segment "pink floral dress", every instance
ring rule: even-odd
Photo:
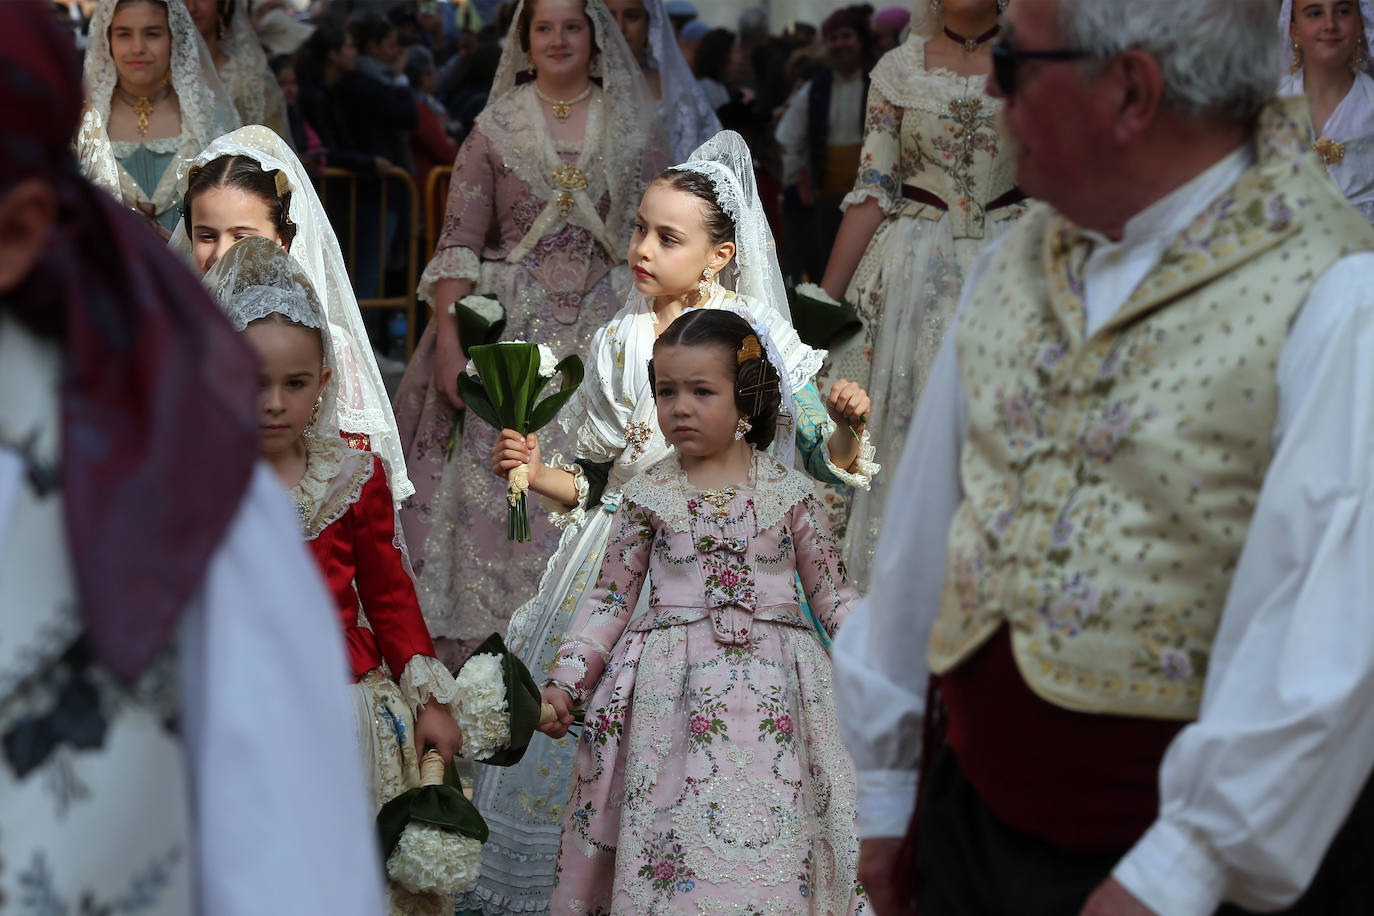
[[[552,912],[649,914],[691,912],[834,914],[858,912],[855,777],[837,730],[829,659],[798,607],[793,575],[799,575],[816,616],[832,634],[858,600],[807,477],[758,453],[748,487],[694,491],[674,454],[626,485],[597,585],[580,604],[550,676],[574,689],[587,710],[564,827]],[[630,619],[646,579],[649,587],[648,611]]]

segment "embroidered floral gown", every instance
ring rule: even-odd
[[[414,587],[397,534],[396,514],[381,459],[370,452],[352,449],[339,437],[325,437],[311,442],[306,474],[291,494],[297,506],[303,533],[336,608],[354,681],[351,691],[359,750],[374,812],[401,792],[420,784],[414,732],[415,711],[434,696],[447,705],[456,702],[457,686],[447,669],[436,659],[434,646],[420,613]],[[452,898],[410,893],[394,884],[389,886],[390,916],[448,916],[452,911]]]
[[[1015,163],[995,125],[1001,103],[984,95],[985,77],[962,77],[948,70],[925,70],[923,37],[915,36],[883,57],[873,71],[859,175],[843,206],[847,207],[871,198],[880,203],[885,219],[873,235],[845,294],[864,320],[864,331],[831,352],[822,376],[828,381],[846,377],[865,386],[872,399],[869,423],[890,467],[896,467],[920,393],[960,296],[966,271],[984,245],[1003,234],[1025,210],[1015,202]],[[886,477],[865,492],[854,492],[844,529],[846,561],[855,585],[865,591],[891,480]],[[841,506],[848,493],[827,493],[838,531],[846,514]]]
[[[606,224],[611,197],[599,175],[603,151],[580,144],[556,144],[548,138],[533,86],[526,84],[491,104],[461,147],[453,171],[442,237],[421,282],[420,296],[433,303],[435,282],[445,276],[473,280],[475,292],[496,296],[507,311],[505,338],[533,341],[549,346],[558,356],[587,353],[594,331],[614,315],[632,286],[623,260],[630,237],[610,239]],[[537,500],[530,502],[531,541],[523,544],[507,540],[505,490],[490,471],[490,454],[500,432],[469,416],[448,459],[444,451],[457,416],[432,383],[435,344],[433,321],[421,339],[395,399],[396,415],[407,450],[407,466],[416,490],[400,513],[407,543],[413,555],[424,616],[434,636],[477,641],[505,628],[512,612],[532,596],[546,562],[557,546],[559,534]],[[571,192],[578,204],[567,215],[550,206],[549,194],[519,176],[547,173],[546,164],[577,165],[592,186]],[[670,162],[660,133],[642,157],[642,172],[619,177],[632,186],[636,204],[652,177]],[[571,451],[567,439],[552,425],[540,433],[545,452]],[[609,117],[597,102],[589,116],[587,137],[599,134],[592,118]]]
[[[580,502],[568,512],[550,516],[564,531],[557,551],[547,564],[536,595],[512,616],[506,643],[538,677],[550,669],[579,600],[592,588],[613,531],[612,520],[626,483],[669,456],[670,450],[659,429],[647,369],[657,329],[649,298],[636,293],[611,323],[597,331],[587,361],[587,376],[575,397],[560,414],[559,423],[574,442],[574,455],[546,454],[546,462],[574,473]],[[473,797],[492,831],[483,851],[482,875],[474,888],[459,897],[460,909],[492,914],[548,912],[563,817],[576,751],[573,738],[534,741],[519,765],[507,768],[480,767]],[[702,307],[726,308],[746,313],[767,329],[783,361],[795,395],[795,446],[801,464],[815,480],[863,488],[879,470],[872,446],[865,440],[853,473],[839,468],[830,461],[827,442],[835,427],[811,381],[823,355],[801,342],[782,314],[758,300],[718,287]]]
[[[674,454],[626,485],[596,586],[580,604],[551,676],[576,687],[587,710],[564,827],[552,911],[558,913],[842,913],[858,911],[855,776],[837,730],[829,660],[799,607],[793,578],[798,574],[817,619],[833,634],[857,600],[808,478],[757,452],[747,487],[694,491]],[[647,611],[633,614],[647,584]]]

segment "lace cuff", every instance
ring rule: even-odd
[[[458,713],[457,705],[458,691],[457,684],[448,669],[435,658],[416,654],[406,664],[399,681],[400,690],[407,703],[416,711],[432,698],[436,698],[447,707],[456,717]]]
[[[561,509],[562,504],[555,500],[545,497],[544,503],[548,511],[548,520],[559,528],[564,529],[580,523],[585,516],[590,486],[589,482],[582,468],[575,463],[568,463],[561,453],[554,453],[546,463],[548,467],[566,471],[574,475],[574,485],[577,497],[577,503],[569,509]]]
[[[850,207],[860,204],[869,199],[873,199],[877,201],[885,215],[891,215],[899,210],[904,199],[899,198],[894,201],[893,196],[875,187],[863,187],[848,192],[843,198],[840,205],[841,211],[847,211]]]
[[[438,251],[425,268],[417,287],[417,296],[434,308],[439,307],[435,300],[435,287],[438,281],[445,279],[461,279],[470,280],[475,284],[480,278],[481,265],[478,256],[473,250],[463,247],[453,247]]]
[[[881,470],[881,466],[873,461],[877,451],[871,441],[869,432],[866,428],[859,438],[859,452],[852,471],[847,471],[839,467],[831,460],[828,445],[825,451],[827,468],[842,483],[848,486],[868,490],[873,477]]]

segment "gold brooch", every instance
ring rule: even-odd
[[[704,490],[700,494],[702,500],[714,507],[714,515],[717,521],[724,521],[727,517],[727,507],[736,495],[736,489],[732,487],[724,487],[717,489]]]
[[[627,445],[631,448],[630,461],[636,460],[647,451],[647,444],[651,441],[653,433],[648,423],[632,422],[626,428],[625,437]]]
[[[585,190],[589,185],[585,174],[577,165],[569,163],[562,166],[552,172],[553,181],[564,189],[558,195],[556,201],[561,215],[567,217],[576,203],[570,192],[576,190]]]
[[[1314,144],[1313,148],[1327,169],[1341,162],[1345,153],[1345,145],[1322,136]]]
[[[963,98],[952,100],[949,104],[949,110],[957,122],[966,126],[970,124],[980,115],[983,106],[980,98]]]

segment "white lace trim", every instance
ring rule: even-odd
[[[847,211],[850,207],[858,205],[869,199],[876,200],[881,208],[885,215],[891,215],[900,210],[906,198],[901,198],[895,201],[892,196],[872,187],[865,187],[849,191],[841,201],[840,207],[841,211]]]
[[[475,283],[480,279],[481,265],[477,253],[466,247],[454,247],[443,249],[436,253],[426,266],[417,287],[417,296],[434,308],[438,308],[440,304],[435,301],[435,289],[438,282],[444,279],[465,279]]]
[[[313,540],[326,528],[345,514],[350,506],[357,501],[364,485],[371,479],[373,470],[372,453],[352,449],[339,436],[320,436],[309,443],[306,472],[291,492],[294,502],[303,510],[302,532],[306,540]],[[345,469],[345,463],[356,462],[359,466],[353,469]]]
[[[231,302],[222,303],[235,330],[242,331],[251,323],[272,314],[279,314],[296,324],[319,330],[322,326],[321,319],[303,289],[288,290],[273,286],[253,285],[234,293]]]
[[[873,461],[877,451],[871,441],[869,431],[865,430],[860,436],[859,453],[852,471],[847,471],[837,466],[830,458],[828,448],[826,452],[826,464],[831,473],[843,484],[868,491],[873,477],[879,473],[881,466]]]
[[[691,489],[677,453],[674,453],[625,485],[624,498],[653,512],[671,532],[691,535],[691,518],[687,504]],[[756,523],[760,533],[780,523],[795,506],[814,493],[814,482],[801,473],[786,467],[765,453],[755,451],[748,490],[753,494]]]
[[[561,503],[551,499],[545,499],[544,503],[548,509],[548,520],[561,529],[579,524],[586,515],[586,507],[590,486],[582,467],[574,462],[567,461],[561,453],[555,453],[545,462],[548,467],[566,471],[573,474],[577,502],[571,509],[562,510]]]
[[[452,675],[444,665],[435,658],[416,654],[407,662],[399,680],[400,691],[408,704],[417,711],[432,698],[437,698],[456,718],[458,714],[458,687]]]
[[[174,153],[179,150],[183,142],[182,134],[174,136],[145,141],[110,141],[114,155],[118,158],[125,158],[145,148],[151,153],[160,155]]]

